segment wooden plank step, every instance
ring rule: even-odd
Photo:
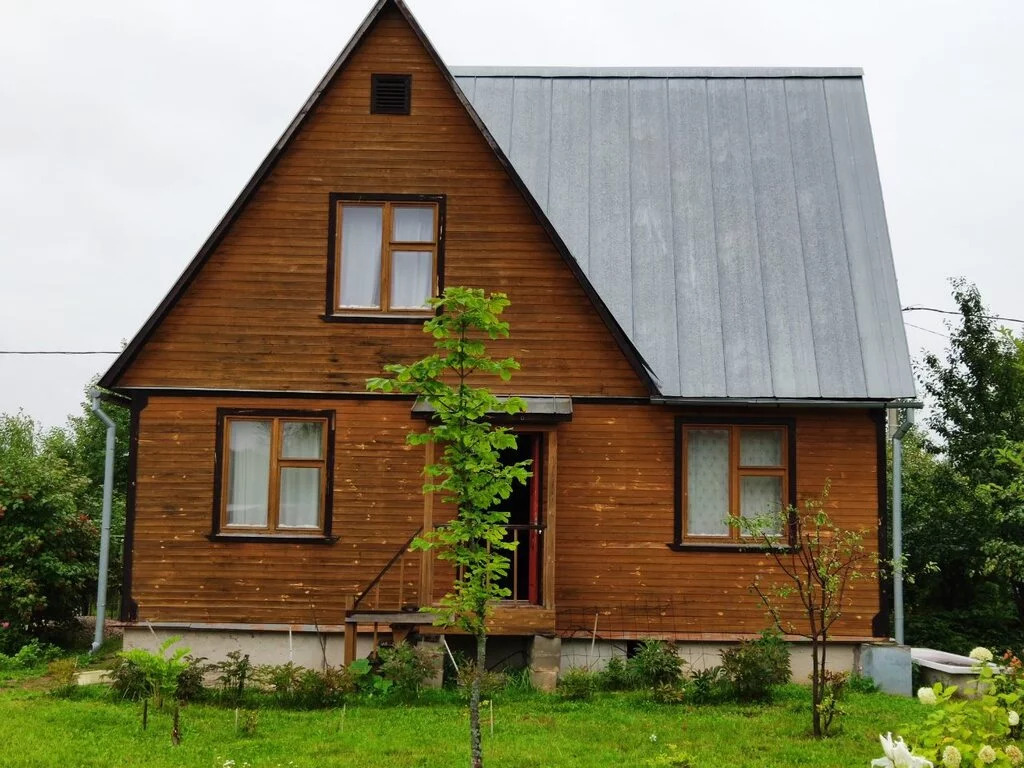
[[[431,613],[417,612],[373,611],[361,611],[345,616],[345,624],[369,624],[373,623],[382,624],[431,624],[437,619],[437,615]]]

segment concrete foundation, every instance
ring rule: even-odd
[[[193,656],[206,658],[212,663],[223,661],[231,651],[238,651],[249,656],[252,664],[283,664],[290,661],[303,667],[320,669],[325,665],[342,666],[344,650],[344,631],[291,630],[290,634],[287,628],[249,629],[232,628],[156,626],[139,625],[124,627],[124,649],[140,648],[154,652],[168,638],[180,635],[181,641],[174,646],[188,648]],[[372,651],[372,635],[358,637],[357,658],[366,657]]]
[[[609,659],[616,657],[626,660],[629,641],[622,640],[618,641],[570,639],[562,641],[561,665],[563,669],[582,667],[597,671],[604,669]],[[678,653],[686,663],[684,670],[703,669],[721,664],[721,651],[736,644],[723,642],[681,642],[676,645]],[[828,669],[851,671],[858,669],[860,643],[834,643],[829,646],[827,661]],[[809,643],[790,643],[790,662],[793,682],[808,683],[812,667],[811,651]]]

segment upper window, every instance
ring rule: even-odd
[[[341,200],[336,201],[334,257],[334,314],[374,314],[420,315],[431,312],[427,301],[438,293],[439,205],[435,202]]]
[[[698,424],[680,423],[678,434],[681,494],[679,532],[685,540],[721,542],[740,541],[745,535],[739,520],[775,513],[792,503],[791,451],[792,427],[780,424]]]
[[[328,416],[301,414],[272,416],[253,411],[222,415],[221,477],[218,515],[219,531],[229,533],[312,535],[324,533],[329,482],[329,442],[330,420]]]

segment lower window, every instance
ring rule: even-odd
[[[326,533],[329,488],[331,415],[321,412],[221,411],[220,479],[216,521],[221,532],[263,534],[318,535]]]
[[[745,537],[741,519],[775,515],[794,502],[793,423],[751,421],[742,423],[694,422],[680,419],[677,425],[677,462],[679,483],[677,505],[676,542],[742,543]],[[781,519],[773,532],[781,537],[784,533]]]

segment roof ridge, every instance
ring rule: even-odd
[[[732,66],[712,67],[616,67],[536,66],[475,66],[470,65],[448,67],[455,77],[524,77],[547,78],[751,78],[863,78],[863,70],[858,67],[736,67]]]

